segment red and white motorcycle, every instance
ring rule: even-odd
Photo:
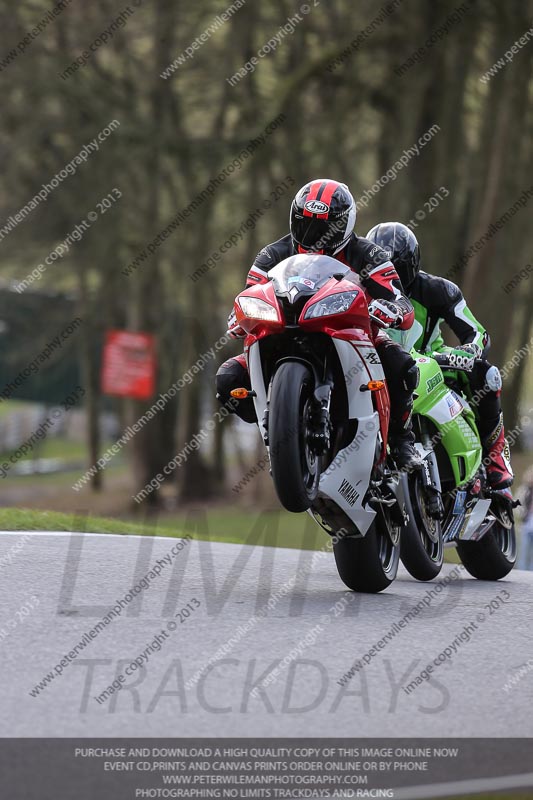
[[[401,478],[386,452],[390,404],[382,366],[372,340],[367,298],[356,274],[333,258],[321,255],[295,255],[280,263],[268,273],[269,281],[246,289],[236,297],[234,308],[237,321],[246,332],[245,347],[252,389],[240,388],[231,393],[235,399],[253,398],[262,436],[269,451],[272,477],[281,504],[291,512],[309,511],[320,525],[334,538],[334,553],[339,574],[346,585],[356,591],[379,592],[396,578],[400,552],[400,529],[406,522]]]

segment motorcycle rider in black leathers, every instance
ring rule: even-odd
[[[487,332],[470,311],[458,286],[447,279],[429,274],[420,269],[420,249],[415,234],[406,226],[395,221],[376,225],[367,235],[368,239],[385,250],[394,264],[415,311],[415,325],[421,330],[414,347],[417,351],[435,353],[446,358],[438,358],[444,364],[448,363],[450,370],[459,365],[467,370],[464,374],[470,386],[473,402],[478,411],[478,430],[484,449],[488,480],[492,489],[503,490],[510,486],[514,477],[510,462],[510,452],[505,436],[500,399],[502,380],[498,368],[490,364],[486,357],[490,346],[490,339]],[[461,343],[459,348],[445,347],[441,334],[441,323],[446,322]]]
[[[388,337],[384,330],[389,327],[410,328],[414,318],[413,306],[405,296],[399,277],[387,254],[378,246],[354,234],[356,204],[346,185],[330,179],[318,179],[305,184],[297,193],[292,203],[290,213],[290,233],[261,249],[249,271],[246,286],[268,281],[268,271],[284,259],[299,253],[325,254],[334,257],[358,274],[369,298],[369,312],[373,325],[375,345],[383,366],[391,401],[389,439],[391,451],[399,468],[412,469],[421,463],[415,447],[411,423],[413,392],[418,383],[418,369],[412,357]],[[240,387],[251,388],[245,357],[241,355],[225,362],[219,369],[216,377],[217,397],[222,404],[227,404],[232,390]],[[240,401],[234,411],[246,422],[256,422],[256,415],[252,400],[248,398]],[[236,338],[245,337],[245,332],[237,325],[233,311],[228,320],[229,333]]]

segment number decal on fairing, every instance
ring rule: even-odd
[[[379,365],[380,361],[376,351],[372,350],[365,354],[365,358],[370,364],[375,365]]]

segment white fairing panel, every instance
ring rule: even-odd
[[[249,349],[247,353],[248,366],[249,370],[252,389],[255,391],[256,395],[253,399],[261,435],[265,439],[266,435],[266,431],[263,425],[263,421],[267,405],[267,391],[265,385],[260,357],[259,342],[254,342]]]
[[[353,344],[346,340],[334,338],[334,342],[346,381],[350,419],[359,419],[358,431],[353,441],[345,448],[339,452],[333,462],[321,476],[319,487],[320,495],[329,498],[342,509],[362,534],[366,534],[375,516],[375,511],[368,507],[363,507],[363,500],[366,495],[375,458],[377,438],[380,430],[379,414],[374,410],[371,391],[361,391],[361,386],[371,380],[384,380],[384,372],[375,348],[371,343],[357,341]]]
[[[448,423],[460,415],[465,410],[469,410],[470,408],[466,400],[455,392],[451,390],[441,400],[431,407],[431,409],[427,412],[427,416],[435,422],[442,425]]]
[[[359,342],[355,346],[351,343],[342,339],[334,338],[334,342],[346,382],[349,404],[349,418],[354,419],[362,415],[366,416],[373,412],[371,392],[361,392],[359,388],[370,380],[384,380],[383,368],[373,345]],[[364,402],[360,402],[363,397]]]
[[[359,415],[359,423],[358,432],[353,441],[345,448],[339,452],[334,460],[321,477],[319,486],[320,494],[331,499],[342,509],[358,528],[361,534],[366,533],[375,516],[375,511],[368,507],[363,507],[363,499],[368,489],[376,448],[376,442],[379,431],[379,416],[376,411],[367,416]]]
[[[376,514],[374,510],[364,507],[362,503],[367,491],[373,466],[380,427],[379,414],[374,410],[371,391],[360,391],[361,386],[371,380],[384,380],[383,369],[373,345],[358,342],[356,347],[344,340],[334,339],[335,344],[346,379],[349,402],[349,418],[359,420],[358,433],[350,444],[339,452],[332,463],[320,478],[319,493],[335,502],[346,514],[363,535],[367,532]],[[260,358],[259,343],[255,342],[248,350],[247,356],[252,388],[255,392],[254,404],[262,437],[266,437],[263,420],[267,404],[267,389],[265,385]]]

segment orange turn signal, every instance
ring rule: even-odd
[[[385,382],[380,380],[375,380],[368,382],[367,385],[368,390],[373,391],[377,391],[383,389],[385,386]]]
[[[230,391],[231,398],[232,397],[236,399],[246,399],[251,393],[248,389],[244,388],[236,388],[236,389]]]

